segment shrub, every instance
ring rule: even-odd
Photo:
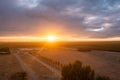
[[[0,54],[10,54],[10,51],[8,47],[4,47],[6,48],[0,48]]]
[[[76,61],[76,62],[72,64],[66,65],[62,68],[62,80],[94,80],[95,76],[94,75],[94,70],[92,70],[90,66],[87,66],[83,67],[81,62],[80,61]]]
[[[98,80],[112,80],[108,77],[104,76],[99,76],[95,79]]]
[[[79,61],[77,61],[72,64],[64,65],[62,68],[62,74],[61,72],[62,76],[62,80],[112,80],[108,77],[104,76],[99,76],[95,78],[95,73],[93,69],[89,66],[82,66],[82,63]]]
[[[9,80],[28,80],[27,75],[27,73],[25,72],[18,72],[16,73],[11,76]]]

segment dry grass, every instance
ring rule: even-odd
[[[23,54],[19,54],[19,55],[25,63],[26,65],[27,63],[27,65],[31,70],[35,72],[35,73],[39,78],[41,80],[58,80],[57,76],[52,72],[41,64],[39,63],[31,57],[27,55]]]
[[[9,55],[0,55],[0,80],[7,80],[14,74],[18,72],[22,72],[23,71],[15,57],[11,54],[7,54]]]
[[[79,60],[83,62],[84,65],[88,64],[89,65],[93,68],[96,72],[97,73],[101,75],[109,76],[110,77],[114,80],[120,80],[120,76],[119,78],[120,72],[120,53],[111,52],[99,51],[85,52],[81,52],[72,50],[64,49],[46,49],[48,50],[44,50],[37,54],[38,55],[34,54],[35,55],[39,58],[39,54],[50,59],[52,59],[56,61],[58,61],[63,64],[67,64],[76,61],[74,60]]]

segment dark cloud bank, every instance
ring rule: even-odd
[[[0,36],[19,35],[34,35],[38,36],[44,33],[45,29],[60,29],[55,33],[62,34],[60,33],[65,34],[67,35],[70,34],[74,37],[83,37],[81,36],[88,37],[102,38],[111,37],[120,37],[120,0],[0,0]],[[56,26],[51,26],[53,25],[58,25]]]

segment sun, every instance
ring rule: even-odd
[[[56,41],[56,37],[52,35],[51,35],[47,37],[47,40],[50,42],[55,42]]]

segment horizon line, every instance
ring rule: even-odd
[[[40,37],[26,36],[18,36],[20,37],[16,36],[6,36],[4,37],[0,37],[0,42],[44,42],[48,41],[46,37]],[[55,41],[55,42],[68,41],[68,42],[71,41],[120,41],[120,37],[114,37],[112,38],[69,38],[65,40],[63,39],[65,38],[60,38]]]

